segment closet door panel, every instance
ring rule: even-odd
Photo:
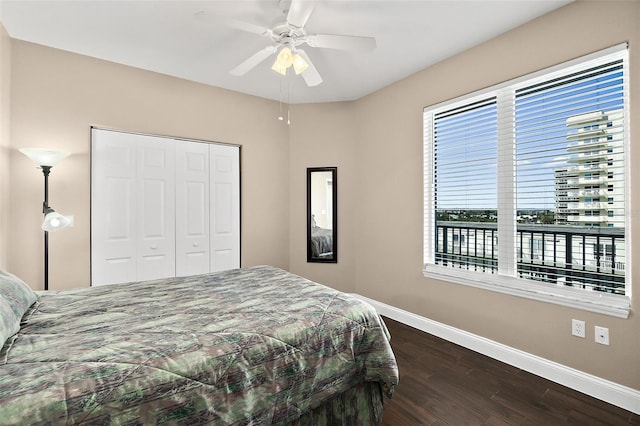
[[[92,285],[99,285],[135,281],[137,274],[135,213],[137,201],[135,194],[136,190],[136,150],[130,134],[117,134],[113,137],[92,129],[92,155],[101,161],[92,161],[92,194],[100,194],[91,198],[92,218],[91,236],[92,240],[91,265]]]
[[[211,271],[218,271],[240,267],[240,250],[239,243],[240,239],[239,208],[240,197],[239,172],[239,147],[232,146],[210,145],[211,181],[211,202],[213,213],[211,217]]]
[[[202,274],[210,271],[209,218],[210,214],[209,199],[209,144],[194,142],[178,141],[176,147],[176,276],[184,276]]]
[[[138,280],[144,280],[171,277],[175,276],[175,144],[173,140],[150,136],[140,136],[138,143],[138,191],[140,202],[138,206],[138,238],[137,242],[138,262]]]

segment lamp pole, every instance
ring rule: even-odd
[[[69,216],[65,217],[55,212],[48,204],[48,180],[51,168],[65,158],[71,154],[67,151],[63,151],[39,148],[22,148],[18,150],[35,162],[42,171],[44,176],[44,197],[43,208],[44,220],[42,226],[44,233],[44,290],[48,290],[48,280],[49,276],[48,259],[48,230],[54,230],[61,229],[68,226],[73,226],[73,216]]]
[[[51,166],[43,166],[45,165],[39,167],[41,167],[44,177],[44,191],[43,214],[45,215],[47,214],[48,202],[48,178],[51,170]],[[48,289],[48,238],[49,238],[47,230],[44,230],[44,290],[47,291]]]

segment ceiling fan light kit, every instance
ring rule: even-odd
[[[369,52],[376,48],[376,42],[374,38],[368,37],[345,35],[319,34],[307,34],[304,26],[311,15],[316,4],[316,0],[290,0],[286,21],[271,28],[264,28],[257,25],[227,19],[227,23],[237,29],[270,38],[276,45],[263,48],[230,71],[232,75],[239,76],[243,75],[280,50],[271,68],[282,75],[286,75],[288,68],[293,66],[295,73],[302,76],[309,87],[318,86],[323,80],[309,57],[304,50],[297,48],[302,44],[317,48],[325,48],[343,50]],[[281,5],[287,5],[285,0]]]
[[[283,75],[286,75],[287,69],[292,66],[293,66],[295,73],[299,74],[305,71],[309,66],[307,62],[297,53],[293,54],[289,47],[285,46],[281,50],[272,66],[273,70]]]

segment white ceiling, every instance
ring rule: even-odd
[[[570,2],[572,0],[442,0],[319,0],[306,26],[306,33],[344,34],[375,37],[378,45],[372,53],[351,52],[305,47],[306,51],[324,80],[318,87],[307,87],[302,78],[290,72],[285,78],[270,69],[273,59],[266,60],[242,77],[229,75],[230,70],[256,52],[272,43],[270,39],[229,27],[216,21],[220,16],[268,27],[284,21],[286,16],[276,0],[153,1],[149,0],[0,0],[0,19],[11,37],[236,91],[291,103],[304,103],[355,100],[453,55],[461,52]]]

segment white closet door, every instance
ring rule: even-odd
[[[176,145],[176,276],[184,276],[208,273],[210,269],[209,218],[210,214],[209,191],[209,145],[205,143],[178,141]]]
[[[92,174],[91,237],[92,285],[96,285],[192,275],[240,267],[240,208],[239,147],[184,141],[153,136],[92,129]]]
[[[138,142],[138,191],[139,197],[138,212],[138,238],[137,242],[138,262],[138,280],[145,280],[169,277],[175,277],[175,141],[170,139],[151,136],[140,136]]]
[[[240,267],[240,193],[239,170],[239,147],[218,145],[212,144],[210,148],[210,158],[211,178],[210,195],[212,212],[211,217],[211,268],[212,272]]]
[[[133,281],[137,279],[136,226],[135,214],[137,210],[136,183],[136,152],[135,135],[123,133],[108,132],[92,129],[92,158],[91,205],[92,216],[91,237],[92,241],[91,262],[92,285],[99,285]]]
[[[92,221],[91,232],[92,286],[175,276],[175,154],[174,141],[164,138],[96,129],[92,129]]]

